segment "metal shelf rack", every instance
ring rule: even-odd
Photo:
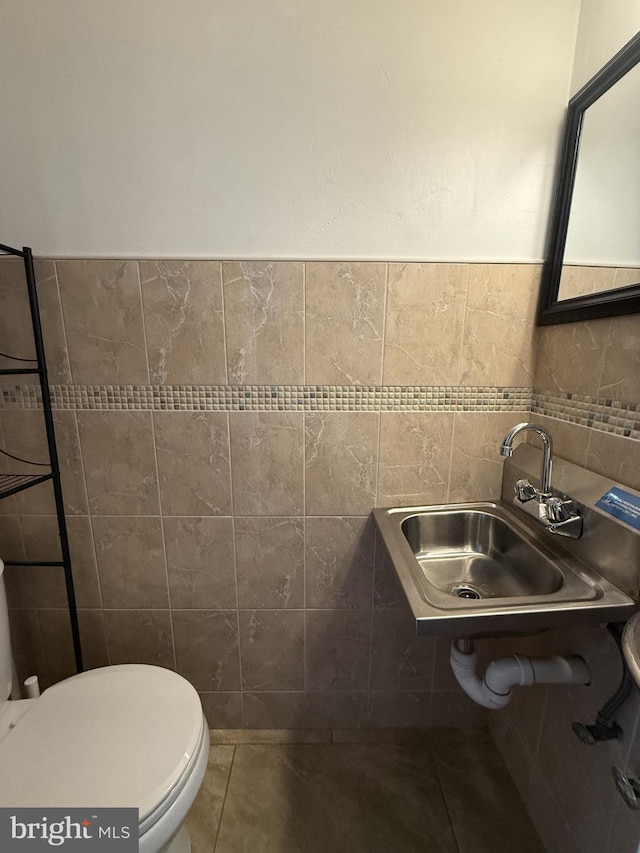
[[[15,474],[0,474],[0,499],[8,497],[43,482],[51,480],[54,494],[62,560],[46,561],[5,561],[5,565],[20,566],[29,566],[33,565],[64,568],[64,572],[76,668],[78,672],[84,671],[76,601],[72,574],[69,542],[64,508],[52,410],[42,332],[32,251],[27,246],[20,250],[0,244],[0,254],[23,258],[36,358],[25,359],[1,352],[0,364],[6,359],[24,366],[0,368],[0,376],[37,374],[39,380],[48,449],[49,463],[36,463],[20,458],[1,450],[1,454],[30,466],[35,465],[48,469],[44,474],[23,473]]]

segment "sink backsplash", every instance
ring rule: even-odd
[[[553,493],[573,499],[584,519],[584,530],[580,539],[554,539],[555,544],[564,548],[631,597],[638,601],[640,590],[640,532],[597,507],[595,503],[615,485],[640,497],[640,492],[555,456],[551,480]],[[514,485],[518,479],[527,478],[535,485],[539,485],[541,451],[531,445],[521,443],[514,451],[513,456],[505,461],[502,488],[502,498],[510,503],[514,494]]]

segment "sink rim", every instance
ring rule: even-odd
[[[378,532],[402,586],[416,621],[417,634],[448,634],[456,636],[479,636],[505,632],[539,630],[559,624],[587,619],[606,620],[625,620],[637,606],[631,598],[547,537],[551,535],[533,521],[503,500],[400,507],[376,507],[373,513]],[[566,581],[557,592],[513,597],[475,599],[461,599],[439,590],[427,581],[401,528],[402,521],[417,514],[432,514],[475,509],[500,514],[518,533],[556,563]],[[429,598],[424,594],[425,584],[429,592]]]
[[[454,505],[441,510],[437,504],[428,511],[423,511],[416,513],[403,513],[397,522],[401,533],[407,541],[420,570],[418,580],[426,582],[425,598],[437,607],[440,600],[440,593],[444,594],[447,604],[441,605],[447,608],[454,606],[448,599],[456,599],[451,590],[439,585],[432,580],[430,575],[426,570],[426,565],[438,563],[439,559],[437,555],[420,560],[413,547],[406,529],[407,523],[414,519],[429,517],[465,515],[476,515],[496,519],[510,531],[533,552],[548,564],[544,570],[552,573],[560,583],[550,591],[505,596],[495,595],[479,598],[485,602],[530,598],[542,595],[549,596],[562,591],[567,586],[567,576],[555,554],[546,547],[546,543],[533,536],[527,525],[520,525],[517,517],[506,513],[500,505],[485,501],[483,506]],[[460,586],[474,586],[473,582],[460,580],[454,583],[454,588]],[[590,588],[588,597],[592,597],[598,593]],[[489,554],[479,551],[478,556],[489,557]],[[432,591],[432,598],[426,593]]]

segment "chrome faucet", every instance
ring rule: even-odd
[[[579,538],[582,533],[583,521],[572,501],[553,496],[551,490],[551,479],[553,448],[553,439],[549,432],[539,424],[523,422],[513,427],[505,437],[500,448],[500,456],[511,457],[513,452],[513,440],[524,431],[534,431],[543,441],[543,455],[539,489],[535,488],[527,479],[521,479],[516,482],[514,488],[515,496],[513,502],[543,525],[551,533],[571,538]]]
[[[551,487],[551,478],[553,447],[553,443],[552,436],[540,425],[532,423],[524,422],[513,427],[505,437],[500,449],[500,455],[504,457],[511,457],[513,452],[513,441],[517,436],[526,431],[533,431],[542,439],[544,448],[542,466],[540,478],[540,495],[549,495]]]

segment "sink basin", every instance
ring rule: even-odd
[[[635,607],[633,600],[604,578],[599,576],[558,544],[544,528],[505,502],[501,501],[399,508],[375,509],[374,517],[379,533],[414,614],[419,634],[447,634],[462,637],[474,637],[516,632],[528,632],[585,619],[606,621],[627,619]]]
[[[565,583],[563,573],[553,559],[539,548],[533,540],[515,526],[498,507],[488,506],[469,508],[469,507],[424,511],[410,515],[401,522],[401,529],[427,582],[442,592],[467,600],[543,595],[549,595],[561,589]]]

